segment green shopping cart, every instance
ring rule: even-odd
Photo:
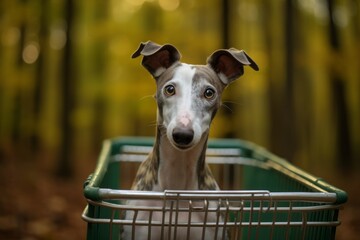
[[[162,239],[175,239],[176,233],[181,229],[188,232],[187,239],[192,239],[190,228],[200,228],[204,234],[206,228],[213,228],[217,231],[223,231],[222,237],[232,239],[335,239],[336,228],[340,223],[338,213],[347,200],[347,193],[311,175],[253,143],[237,139],[210,139],[208,144],[207,159],[221,188],[227,190],[215,191],[173,191],[157,192],[135,191],[122,189],[123,184],[132,180],[134,176],[128,176],[128,168],[136,169],[152,149],[153,139],[140,137],[124,137],[120,138],[105,140],[94,173],[89,176],[84,185],[84,195],[88,203],[81,217],[87,222],[87,239],[121,239],[124,226],[132,228],[132,239],[136,239],[135,226],[144,226],[149,228],[149,239],[151,239],[151,230],[155,225],[162,233]],[[187,212],[189,216],[195,212],[225,216],[224,218],[217,217],[213,220],[195,221],[189,217],[186,221],[177,218],[180,212]],[[126,204],[128,199],[151,200],[163,201],[163,206],[130,206]],[[147,211],[151,217],[155,213],[170,217],[163,217],[161,221],[151,219],[145,220],[136,218],[138,211]],[[124,218],[126,211],[133,211],[133,219]],[[178,207],[183,205],[185,201],[188,207]],[[207,239],[203,233],[201,239]]]

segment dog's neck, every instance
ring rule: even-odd
[[[171,144],[165,134],[161,134],[161,132],[157,137],[156,141],[160,141],[154,145],[158,147],[158,166],[157,177],[158,181],[154,188],[155,191],[162,191],[166,189],[181,190],[195,190],[199,189],[199,174],[204,171],[205,155],[205,151],[206,151],[208,134],[205,133],[198,144],[189,150],[183,151],[176,148]]]

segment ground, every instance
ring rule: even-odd
[[[13,154],[8,154],[4,157],[0,156],[0,175],[2,180],[0,183],[1,190],[0,201],[0,239],[22,239],[26,240],[39,239],[52,239],[50,240],[65,239],[69,240],[76,239],[86,239],[86,224],[81,218],[81,214],[87,202],[82,195],[82,185],[84,180],[91,170],[90,166],[93,167],[95,160],[90,161],[87,168],[85,167],[83,171],[77,171],[74,177],[70,179],[65,179],[54,176],[53,171],[49,170],[49,165],[41,161],[35,162],[28,162],[24,159],[19,159]]]
[[[86,202],[82,194],[82,186],[83,182],[94,167],[96,157],[90,158],[88,163],[77,169],[76,176],[70,179],[66,180],[54,176],[53,172],[49,170],[48,166],[40,161],[36,164],[22,160],[17,159],[14,155],[8,155],[0,157],[0,175],[2,180],[0,183],[1,190],[0,201],[0,239],[22,239],[26,240],[39,239],[49,239],[53,240],[62,239],[86,239],[86,224],[81,218],[81,214],[86,204]],[[342,223],[337,229],[336,239],[341,240],[347,240],[358,239],[360,220],[360,174],[347,174],[331,179],[337,179],[330,183],[347,191],[349,195],[349,199],[340,213],[340,219]]]

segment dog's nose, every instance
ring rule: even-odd
[[[190,144],[193,139],[194,135],[194,131],[190,128],[179,127],[175,127],[172,134],[174,142],[180,146],[185,146],[189,144]]]

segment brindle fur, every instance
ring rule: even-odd
[[[142,64],[151,74],[155,78],[157,86],[157,93],[155,97],[157,102],[157,119],[155,143],[151,152],[145,161],[141,163],[132,186],[132,190],[148,191],[179,190],[220,190],[213,176],[210,169],[205,160],[206,156],[207,142],[210,125],[218,109],[221,105],[221,95],[226,86],[243,74],[243,66],[247,65],[258,71],[257,65],[245,52],[233,49],[215,51],[207,60],[207,65],[196,65],[184,64],[179,61],[180,55],[176,48],[168,44],[160,45],[150,42],[142,43],[132,57],[143,56]],[[187,145],[182,149],[175,147],[174,138],[174,131],[170,134],[174,128],[170,128],[164,124],[166,117],[173,119],[180,116],[186,119],[182,123],[182,119],[175,124],[182,124],[187,128],[188,122],[195,120],[181,112],[176,112],[176,116],[169,115],[163,116],[163,108],[167,114],[172,107],[180,106],[175,104],[169,108],[169,101],[161,91],[177,74],[181,74],[183,81],[190,85],[186,85],[188,92],[197,94],[191,100],[191,111],[197,111],[196,119],[205,125],[196,125],[196,141],[192,139],[191,148]],[[208,102],[198,95],[206,83],[216,89],[215,98]],[[136,226],[136,238],[148,239],[148,228],[144,226]],[[140,200],[129,200],[129,204],[140,205],[160,205],[155,201],[145,203]],[[192,239],[201,239],[202,230],[194,227],[191,231]],[[219,232],[216,236],[213,228],[208,228],[205,235],[212,239],[221,237]],[[131,227],[125,225],[123,237],[131,239]],[[151,239],[160,239],[160,233],[153,227]],[[140,210],[138,219],[147,220],[150,215]],[[176,236],[182,239],[187,235],[186,231],[178,231]],[[178,98],[176,102],[189,104],[188,99]],[[133,219],[134,213],[130,211],[126,214],[126,219]],[[180,213],[179,218],[188,219],[187,213]],[[152,219],[160,219],[161,215],[153,214]],[[208,219],[215,218],[215,214],[209,214]],[[194,213],[194,217],[201,218],[201,214]],[[178,168],[184,167],[178,173]],[[188,78],[187,73],[193,74]]]

